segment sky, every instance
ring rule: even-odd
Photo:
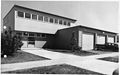
[[[118,33],[119,29],[117,28],[119,27],[118,20],[118,11],[119,3],[116,1],[4,1],[2,0],[1,5],[1,20],[3,19],[6,14],[7,14],[14,4],[30,8],[46,12],[62,16],[70,18],[75,19],[77,20],[75,24],[77,25],[81,25],[85,26],[99,29],[109,31]]]

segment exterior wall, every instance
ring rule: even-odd
[[[36,32],[42,33],[46,33],[55,34],[59,28],[60,29],[61,29],[69,27],[70,26],[59,25],[46,22],[42,22],[38,20],[28,19],[15,16],[15,30],[22,31]],[[15,15],[16,15],[16,14],[15,13]]]
[[[13,31],[14,29],[14,9],[11,9],[5,17],[4,16],[3,23],[3,27],[6,26],[6,29],[3,29],[3,33],[4,31],[9,29],[9,26]]]
[[[55,42],[55,46],[54,44],[55,48],[60,49],[71,49],[71,47],[70,42],[71,44],[70,40],[71,42],[72,32],[75,31],[76,32],[76,36],[79,48],[80,47],[82,47],[82,42],[83,38],[82,40],[83,33],[88,33],[93,34],[93,39],[94,37],[93,42],[93,47],[95,50],[96,44],[100,44],[98,42],[102,41],[97,39],[100,39],[97,37],[102,36],[104,36],[104,45],[106,40],[107,41],[105,38],[109,39],[108,38],[108,37],[105,36],[114,36],[115,38],[116,34],[115,33],[107,32],[100,30],[88,28],[79,26],[75,26],[77,27],[73,27],[59,30],[55,35],[55,39],[56,37]],[[86,41],[88,41],[87,39]]]
[[[46,34],[45,33],[46,37],[41,37],[33,36],[35,40],[34,39],[35,43],[35,47],[42,48],[53,48],[54,46],[53,47],[54,41],[54,35],[50,34]],[[27,48],[28,47],[28,43],[29,39],[27,39],[31,36],[24,36],[23,34],[21,35],[22,39],[23,44],[24,42],[23,48]],[[16,33],[21,33],[19,32],[24,33],[23,31],[22,31],[16,31]],[[37,33],[34,33],[35,36]],[[44,33],[40,33],[38,34],[42,34]],[[29,32],[28,31],[28,33],[29,33]],[[31,32],[30,31],[30,33],[31,33]]]
[[[71,48],[72,45],[71,44],[72,33],[75,32],[75,36],[77,40],[78,43],[78,29],[73,27],[74,28],[68,28],[60,30],[56,33],[55,38],[56,38],[55,41],[55,45],[54,45],[56,49],[62,49],[71,50],[72,46]]]

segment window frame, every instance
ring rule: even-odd
[[[71,25],[69,21],[67,24],[69,27]]]
[[[48,17],[44,17],[44,22],[49,22],[49,18]]]
[[[55,19],[55,22],[53,23],[58,24],[59,23],[59,19]]]
[[[36,35],[34,33],[30,33],[29,32],[29,37],[34,37]],[[32,36],[30,34],[34,34]]]
[[[43,21],[44,20],[44,16],[38,15],[38,19],[39,21]]]
[[[37,20],[37,15],[33,14],[32,13],[32,18],[33,20]]]
[[[30,19],[31,19],[31,14],[29,13],[27,13],[25,11],[25,18]],[[29,14],[29,18],[28,15],[28,14]],[[27,17],[26,15],[27,14]]]
[[[62,22],[64,21],[60,20],[59,19],[59,24],[62,25],[63,23]]]
[[[67,25],[67,22],[65,20],[63,24],[66,25]]]
[[[20,17],[24,18],[24,12],[20,11],[17,11],[17,16]],[[19,15],[19,13],[22,13],[22,16]]]
[[[54,23],[54,19],[52,18],[50,18],[49,21],[50,23]]]

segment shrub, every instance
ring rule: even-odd
[[[22,44],[20,36],[18,35],[13,34],[12,31],[5,31],[5,32],[1,34],[1,56],[3,57],[5,55],[9,56],[7,55],[13,55],[13,53],[17,52],[18,48],[19,48],[24,44]]]

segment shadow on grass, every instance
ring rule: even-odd
[[[63,53],[72,54],[80,56],[84,56],[97,55],[99,53],[95,53],[82,50],[80,51],[74,51],[74,52],[70,50],[64,50],[52,49],[45,49],[47,50],[57,52]]]
[[[84,69],[69,65],[65,64],[62,64],[58,65],[54,65],[50,66],[40,67],[28,69],[19,70],[6,72],[4,73],[8,73],[21,74],[83,74],[96,75],[104,75],[100,73],[99,73]]]
[[[24,62],[31,61],[44,60],[49,60],[51,59],[39,56],[29,53],[23,51],[19,51],[15,53],[14,54],[13,56],[9,56],[6,58],[1,58],[1,64],[6,64],[15,63]]]
[[[119,56],[114,56],[116,57],[111,57],[99,58],[98,59],[107,61],[114,62],[118,63],[119,61]]]

